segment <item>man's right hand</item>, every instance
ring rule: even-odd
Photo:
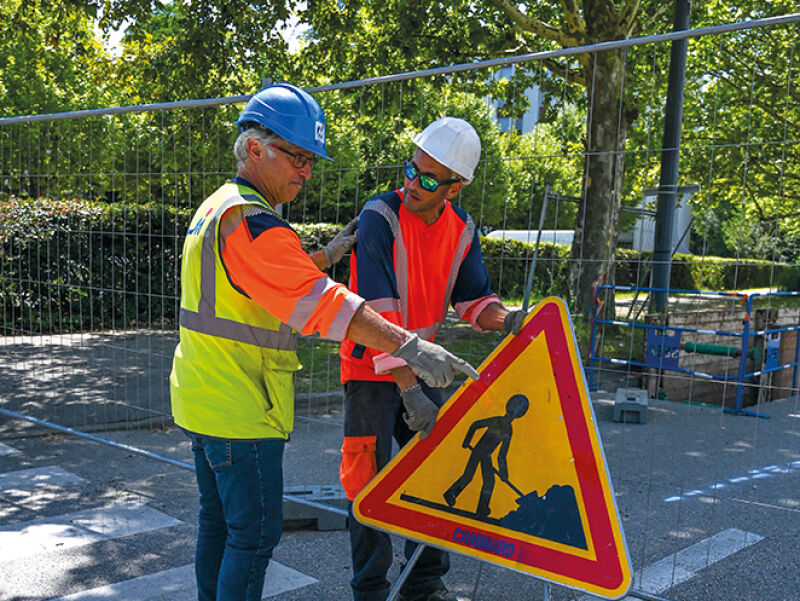
[[[527,311],[519,310],[514,310],[507,313],[504,317],[503,324],[505,332],[516,335],[521,330],[524,320],[527,315]]]
[[[474,379],[479,379],[479,373],[467,362],[454,355],[442,347],[434,343],[422,340],[415,334],[391,354],[405,360],[408,364],[430,387],[446,387],[452,382],[456,369]]]
[[[342,230],[338,232],[332,240],[322,248],[325,254],[327,265],[329,267],[337,263],[346,253],[350,251],[357,241],[357,236],[358,216],[349,222]]]
[[[413,431],[420,431],[420,439],[423,440],[428,436],[434,427],[439,408],[432,400],[427,397],[419,384],[417,384],[409,388],[400,391],[405,410],[403,418],[409,428]]]

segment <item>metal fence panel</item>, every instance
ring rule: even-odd
[[[756,507],[771,506],[778,519],[796,531],[797,496],[778,494],[798,473],[796,380],[781,379],[769,369],[796,360],[797,332],[786,330],[779,344],[767,336],[770,330],[799,323],[800,306],[770,293],[762,295],[758,340],[767,371],[746,383],[753,392],[743,404],[773,417],[769,421],[726,415],[736,383],[705,390],[697,361],[737,377],[726,356],[685,352],[685,371],[672,374],[646,363],[647,340],[619,322],[702,329],[710,318],[741,322],[744,312],[735,299],[697,305],[673,295],[664,314],[648,316],[651,240],[670,40],[690,37],[681,158],[684,228],[675,245],[692,252],[674,256],[672,288],[770,292],[800,288],[792,211],[796,211],[800,131],[797,120],[797,14],[754,25],[740,24],[343,83],[314,89],[328,119],[332,165],[322,161],[298,197],[282,211],[313,249],[356,214],[373,194],[403,185],[402,162],[412,150],[410,136],[442,113],[469,117],[482,134],[484,149],[475,179],[455,201],[470,212],[481,232],[571,230],[586,236],[587,163],[605,161],[619,169],[620,185],[607,196],[616,205],[611,257],[573,257],[570,244],[521,245],[510,234],[484,239],[484,254],[495,289],[508,306],[526,305],[552,293],[566,297],[575,309],[575,274],[594,264],[601,276],[594,285],[615,282],[629,291],[600,288],[597,329],[576,315],[582,356],[612,357],[616,362],[592,366],[593,398],[636,572],[636,590],[651,597],[710,598],[703,588],[720,586],[719,565],[735,573],[749,570],[715,549],[723,538],[740,550],[771,532]],[[233,98],[0,119],[0,404],[7,419],[0,422],[0,441],[42,434],[50,421],[67,430],[102,436],[119,429],[179,435],[171,421],[167,380],[176,343],[180,247],[193,209],[233,173],[234,122],[247,95]],[[629,68],[619,94],[637,110],[634,119],[620,111],[611,119],[624,143],[603,153],[586,151],[596,97],[569,98],[563,74],[549,69],[553,58],[572,70],[597,60],[602,52],[618,52]],[[304,370],[296,375],[298,429],[321,422],[340,429],[342,397],[336,344],[313,337],[300,342]],[[463,91],[467,85],[504,77],[510,63],[537,75],[540,118],[530,131],[501,132],[495,106]],[[498,334],[477,334],[451,316],[438,339],[478,365],[501,339]],[[650,400],[646,425],[613,421],[617,389],[646,389]],[[171,442],[147,450],[169,461],[180,461]],[[769,57],[748,51],[777,40]],[[346,264],[333,268],[332,277],[346,282]],[[776,540],[774,548],[788,554],[785,540]],[[554,591],[554,598],[571,598],[571,592]],[[534,278],[527,280],[535,253]]]

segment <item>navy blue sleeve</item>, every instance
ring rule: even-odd
[[[452,293],[451,302],[453,308],[458,303],[477,300],[494,294],[490,286],[488,271],[482,259],[479,234],[476,227],[471,245],[460,267]]]
[[[380,201],[369,201],[359,216],[358,233],[358,241],[355,249],[357,273],[356,277],[358,294],[367,301],[384,298],[399,298],[394,265],[394,237],[390,226],[385,217],[379,212],[369,208],[371,204]]]
[[[254,214],[247,214],[245,218],[249,230],[253,239],[257,239],[264,232],[274,227],[283,227],[294,230],[290,225],[279,217],[266,211],[261,211]]]

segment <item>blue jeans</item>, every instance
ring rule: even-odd
[[[195,567],[199,601],[260,601],[266,570],[274,548],[280,540],[282,529],[282,497],[283,493],[282,460],[285,441],[278,439],[243,441],[210,438],[190,433],[200,499],[199,524],[195,557]]]
[[[402,418],[403,408],[398,387],[392,382],[380,381],[348,381],[345,385],[344,436],[376,436],[375,464],[379,472],[391,459],[393,437],[401,448],[414,436]],[[393,559],[391,539],[388,534],[360,524],[353,516],[350,503],[349,529],[353,567],[353,576],[351,583],[354,601],[384,601],[391,590],[387,575]],[[426,547],[400,591],[404,596],[415,598],[445,587],[442,578],[449,570],[450,564],[448,553],[432,547]],[[443,405],[440,389],[431,388],[421,381],[424,392],[439,406]],[[405,540],[404,553],[408,561],[416,548],[416,543]]]

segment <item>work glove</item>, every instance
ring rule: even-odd
[[[433,429],[438,413],[439,408],[423,391],[420,385],[417,384],[400,392],[405,410],[403,414],[403,419],[411,430],[420,432],[420,439],[424,440]]]
[[[323,247],[327,262],[327,268],[338,262],[357,243],[357,236],[358,216],[352,220],[340,231],[335,236],[330,242]]]
[[[431,387],[447,387],[453,380],[456,369],[474,379],[479,379],[479,373],[467,362],[452,354],[442,347],[434,343],[422,340],[415,334],[391,354],[402,359]]]
[[[527,315],[527,312],[523,310],[514,310],[509,312],[504,316],[503,327],[506,333],[513,334],[518,334],[522,327],[524,320]]]

